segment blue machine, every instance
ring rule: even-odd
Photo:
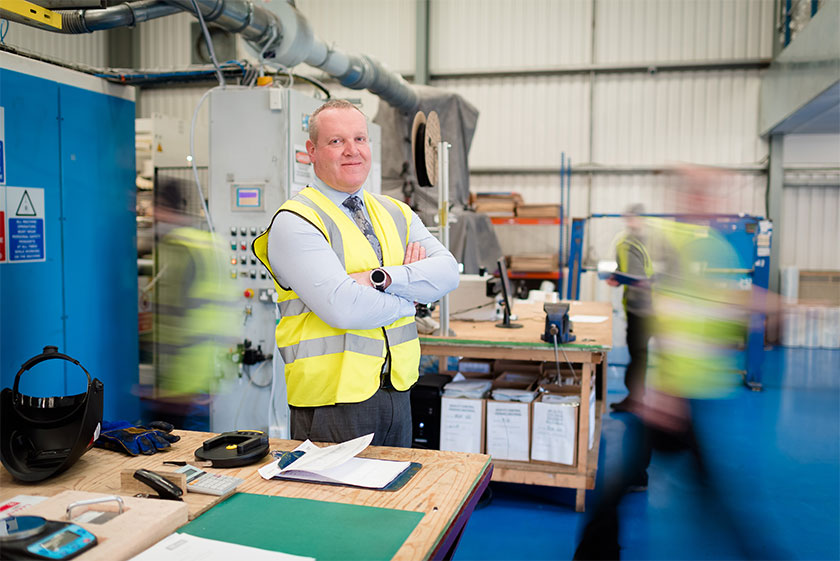
[[[138,348],[134,130],[135,108],[133,88],[112,85],[99,78],[6,53],[0,59],[0,206],[0,386],[10,387],[20,366],[49,344],[81,361],[93,376],[103,381],[105,390],[104,419],[138,419],[138,400],[130,392],[138,377]],[[67,361],[50,361],[57,365],[42,365],[33,385],[21,390],[32,396],[52,396],[83,392],[84,381]]]
[[[764,218],[747,215],[710,215],[701,217],[719,231],[735,250],[739,258],[739,267],[737,271],[740,283],[744,288],[757,287],[767,290],[769,285],[770,251],[772,236],[772,223]],[[752,313],[746,343],[745,371],[745,384],[755,391],[761,390],[761,370],[764,354],[763,355],[766,314]],[[587,220],[602,218],[622,218],[626,216],[621,214],[595,214],[588,218],[573,218],[570,241],[569,264],[569,281],[567,285],[567,299],[579,299],[580,274],[586,270],[582,265],[584,229]],[[647,214],[642,216],[674,218],[679,219],[678,215],[658,214]]]

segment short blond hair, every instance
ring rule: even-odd
[[[330,99],[315,110],[309,120],[309,138],[314,144],[317,140],[318,132],[318,117],[322,111],[333,109],[354,109],[366,117],[362,111],[355,104],[343,99]]]

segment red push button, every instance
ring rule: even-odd
[[[248,288],[243,293],[245,297],[250,299],[251,298],[254,296],[254,292],[252,289]]]

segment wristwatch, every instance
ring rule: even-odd
[[[377,268],[370,271],[370,280],[373,287],[381,292],[384,292],[386,285],[386,281],[388,277],[386,272],[381,268]]]

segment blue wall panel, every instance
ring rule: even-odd
[[[54,345],[61,349],[65,346],[63,321],[62,282],[60,165],[59,160],[58,84],[53,82],[0,68],[0,106],[4,106],[6,166],[6,186],[43,188],[45,199],[45,262],[0,264],[0,379],[3,387],[10,387],[21,364],[41,351],[43,346]],[[36,377],[24,375],[21,388],[31,395],[46,396],[65,392],[63,365],[56,360],[38,366]]]
[[[59,91],[61,122],[60,132],[64,219],[64,264],[67,353],[78,360],[105,384],[105,419],[133,419],[140,414],[136,399],[130,392],[138,377],[137,287],[134,134],[135,106],[132,102],[62,84]]]
[[[41,351],[44,345],[53,345],[78,360],[105,385],[105,419],[135,419],[139,416],[138,400],[130,392],[137,380],[138,358],[136,241],[134,167],[134,102],[16,72],[0,69],[0,103],[5,109],[7,186],[45,188],[46,263],[0,264],[0,364],[3,387],[10,387],[22,362]],[[50,361],[37,366],[24,378],[23,391],[33,395],[55,395],[82,390],[84,375],[74,365],[61,361]]]

